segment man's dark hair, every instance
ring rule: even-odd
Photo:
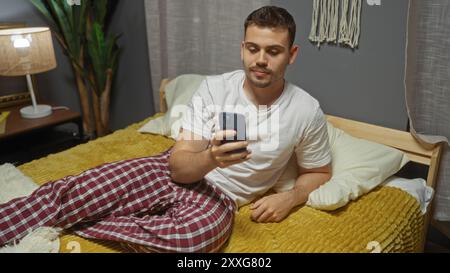
[[[245,22],[245,33],[250,25],[254,25],[262,27],[269,27],[274,28],[279,27],[286,28],[289,34],[290,46],[294,44],[296,32],[296,24],[292,16],[288,11],[283,8],[278,7],[274,6],[264,6],[252,12],[247,18]]]

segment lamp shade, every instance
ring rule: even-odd
[[[37,27],[33,28],[17,28],[0,30],[0,76],[20,76],[45,72],[54,69],[56,66],[56,62],[50,29],[46,27]]]

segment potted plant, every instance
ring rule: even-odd
[[[117,0],[81,0],[77,1],[59,0],[30,0],[35,7],[46,17],[56,37],[70,60],[74,73],[81,105],[85,130],[89,139],[95,135],[99,137],[109,133],[109,112],[110,98],[114,76],[117,69],[117,63],[120,53],[120,49],[117,44],[118,35],[107,35],[110,19],[117,5]],[[95,124],[91,123],[94,117]],[[91,109],[95,110],[93,115]]]

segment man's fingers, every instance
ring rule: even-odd
[[[219,146],[217,150],[219,153],[223,154],[235,151],[236,150],[243,149],[247,149],[248,145],[248,142],[246,141],[240,141],[238,142],[226,143]]]
[[[226,131],[218,131],[214,136],[210,143],[214,146],[211,149],[211,154],[216,162],[217,166],[221,168],[225,168],[232,165],[242,163],[250,159],[251,151],[247,149],[248,143],[247,141],[232,142],[223,144],[221,142],[224,138],[236,136],[236,131],[232,130]],[[232,152],[241,149],[245,149],[246,151],[238,153],[234,153]]]
[[[259,216],[256,222],[261,223],[275,222],[274,221],[273,216],[274,216],[273,212],[272,212],[269,210],[265,210],[263,214]]]
[[[251,219],[254,221],[257,221],[258,219],[265,211],[262,207],[258,207],[260,208],[254,210],[251,215]]]
[[[246,152],[230,154],[226,154],[221,156],[217,156],[216,159],[217,160],[221,162],[234,161],[240,160],[244,160],[251,157],[251,155],[247,150]]]
[[[262,198],[256,201],[251,207],[251,209],[257,209],[264,201],[265,197],[263,198]]]
[[[216,146],[220,146],[222,141],[228,137],[234,137],[237,133],[236,131],[232,130],[228,130],[226,131],[219,131],[215,133],[211,141],[212,145]]]
[[[215,133],[214,139],[217,140],[221,141],[227,138],[235,137],[234,136],[238,133],[234,130],[227,130],[225,131],[219,131]]]
[[[252,157],[249,155],[244,159],[243,159],[231,161],[220,162],[220,163],[219,167],[221,168],[225,168],[230,166],[233,165],[242,163],[247,161]]]

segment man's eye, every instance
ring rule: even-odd
[[[257,48],[251,47],[249,47],[248,50],[252,53],[256,53],[258,51]]]
[[[270,50],[268,53],[273,56],[275,56],[279,54],[279,51],[277,50]]]

